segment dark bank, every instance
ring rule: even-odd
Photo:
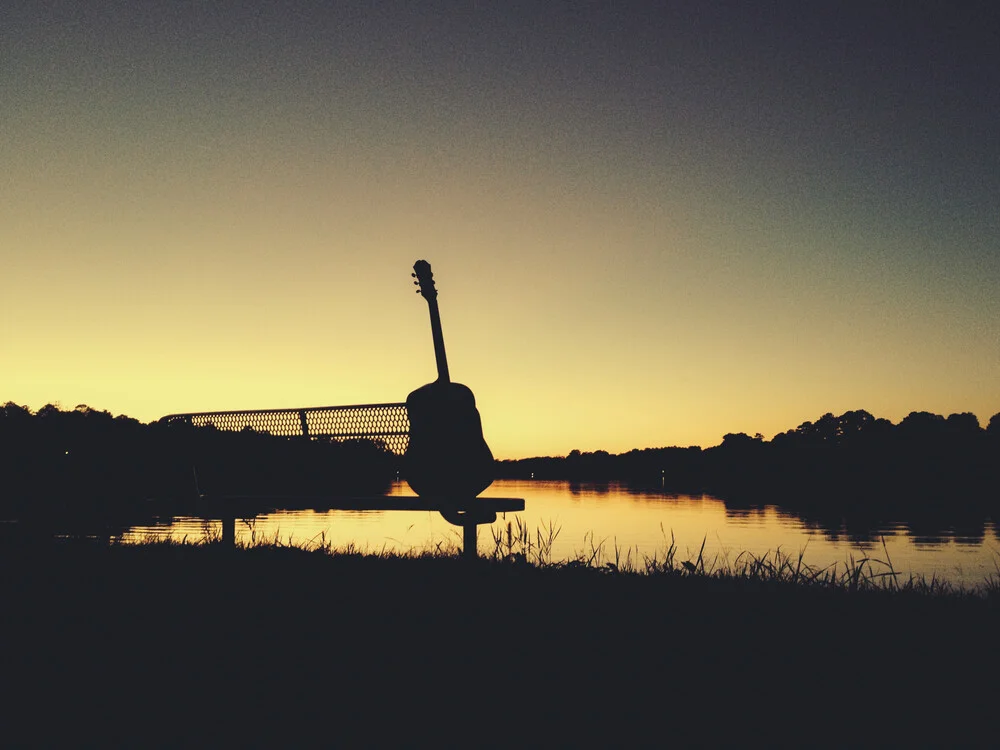
[[[2,553],[3,655],[6,742],[212,746],[224,743],[259,745],[587,745],[636,742],[656,745],[775,744],[862,746],[990,741],[995,735],[998,598],[912,590],[889,593],[875,585],[793,583],[762,570],[758,576],[707,576],[678,562],[675,569],[644,575],[572,564],[530,565],[513,556],[469,563],[450,555],[334,555],[271,545],[234,549],[215,544],[108,545],[67,541]]]

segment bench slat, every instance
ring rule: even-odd
[[[204,498],[209,503],[215,505],[241,505],[248,504],[264,506],[280,509],[284,506],[299,508],[306,507],[314,509],[371,511],[432,511],[451,510],[460,511],[475,510],[499,512],[515,512],[524,510],[526,501],[522,498],[505,498],[489,497],[477,498],[456,504],[413,496],[365,496],[343,497],[317,496],[253,496],[231,495],[214,498]]]

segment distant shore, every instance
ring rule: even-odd
[[[783,505],[815,510],[833,506],[894,507],[917,509],[956,508],[956,497],[970,511],[1000,514],[1000,412],[983,428],[972,413],[941,415],[915,411],[896,424],[858,409],[835,416],[830,413],[766,440],[760,435],[726,434],[718,446],[644,448],[621,453],[571,451],[567,456],[497,461],[495,478],[566,479],[576,481],[626,481],[653,484],[679,493],[706,492],[735,502],[750,502],[762,495],[780,498]],[[34,505],[65,504],[71,496],[77,508],[128,504],[149,497],[181,500],[204,494],[378,494],[400,475],[402,460],[380,441],[286,438],[246,429],[234,432],[179,423],[145,423],[82,406],[67,412],[50,405],[34,412],[10,402],[0,407],[0,506],[14,506],[19,512]]]

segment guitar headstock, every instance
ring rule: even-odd
[[[418,288],[417,293],[421,294],[426,300],[430,301],[437,298],[437,291],[435,287],[430,264],[424,260],[417,260],[413,267],[414,271],[411,275],[417,280],[413,282]]]

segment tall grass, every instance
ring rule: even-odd
[[[518,518],[497,529],[492,529],[494,548],[486,557],[497,562],[529,564],[539,567],[587,568],[609,574],[658,576],[662,575],[723,580],[753,584],[783,585],[854,592],[903,592],[933,595],[978,596],[1000,600],[1000,554],[995,554],[994,571],[986,576],[978,586],[969,587],[937,578],[911,574],[905,576],[895,569],[884,538],[881,538],[881,555],[850,556],[844,561],[824,566],[815,566],[806,562],[804,548],[793,555],[780,548],[759,555],[749,551],[740,551],[732,560],[726,551],[709,559],[705,557],[706,536],[695,554],[680,556],[673,530],[668,533],[661,527],[664,538],[662,549],[648,556],[635,548],[623,548],[614,540],[603,539],[598,542],[592,532],[584,536],[584,548],[565,560],[554,561],[551,548],[561,529],[550,524],[532,533]]]
[[[995,554],[994,569],[976,587],[957,584],[932,576],[904,575],[895,569],[883,537],[881,555],[848,556],[845,561],[817,567],[806,562],[804,549],[792,554],[780,548],[759,555],[745,550],[731,558],[727,550],[710,558],[705,555],[706,537],[695,553],[680,554],[674,534],[661,528],[663,546],[651,555],[640,552],[637,548],[623,548],[613,539],[599,539],[591,532],[584,537],[584,546],[566,559],[555,559],[553,549],[562,529],[552,522],[532,530],[518,518],[505,524],[491,527],[493,548],[479,555],[484,564],[522,566],[538,569],[570,569],[624,576],[665,576],[724,581],[755,586],[765,585],[858,592],[910,593],[937,596],[974,596],[1000,601],[1000,553]],[[457,558],[462,552],[460,539],[439,541],[429,545],[402,550],[385,544],[381,547],[359,546],[354,544],[334,545],[323,532],[311,539],[296,541],[290,537],[283,542],[279,529],[269,536],[258,535],[251,523],[248,534],[237,540],[236,549],[294,549],[334,556],[361,556],[385,559]],[[139,539],[113,538],[112,544],[164,545],[222,547],[221,533],[208,523],[199,540],[152,535]]]

